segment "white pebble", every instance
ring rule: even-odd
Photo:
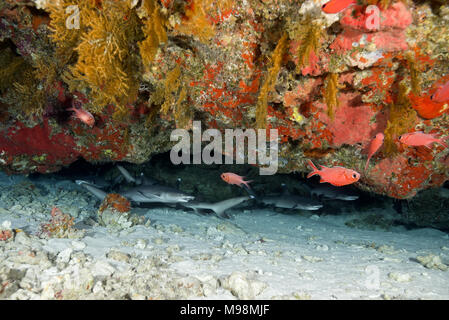
[[[75,250],[83,250],[86,246],[86,244],[84,242],[80,241],[73,240],[71,243],[72,248]]]
[[[398,282],[409,282],[412,280],[411,275],[407,273],[402,273],[392,272],[388,274],[389,278]]]
[[[91,271],[93,276],[106,277],[110,276],[111,275],[115,272],[115,268],[113,267],[108,263],[104,261],[97,261],[93,266]]]
[[[142,250],[146,248],[147,244],[147,241],[144,239],[139,239],[135,242],[137,243],[133,246],[137,249],[142,249]]]
[[[67,248],[58,253],[56,260],[56,263],[68,263],[70,259],[71,253],[72,255],[73,249],[71,248]]]

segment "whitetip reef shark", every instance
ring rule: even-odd
[[[350,201],[357,200],[359,197],[356,193],[350,190],[346,189],[342,187],[333,187],[325,185],[311,189],[313,190],[310,191],[311,195],[311,196],[316,197],[322,199],[339,200]]]
[[[285,194],[280,196],[265,196],[258,198],[258,201],[262,202],[263,204],[268,205],[274,206],[279,208],[308,210],[310,211],[317,210],[323,207],[321,203],[313,199],[308,198],[299,196]]]
[[[162,186],[156,185],[145,186],[138,186],[119,193],[123,196],[129,200],[138,203],[167,203],[171,204],[187,202],[194,199],[194,197],[173,188]],[[76,180],[77,184],[82,186],[96,196],[101,200],[102,200],[106,197],[107,193],[86,181],[82,180]]]
[[[300,196],[292,195],[289,193],[285,184],[282,184],[283,191],[282,195],[278,195],[264,196],[256,199],[259,201],[263,203],[263,204],[280,208],[291,209],[298,209],[312,211],[317,210],[323,207],[322,203],[318,201],[313,199]]]
[[[167,187],[158,185],[143,185],[132,188],[120,193],[123,196],[134,202],[139,203],[168,203],[172,204],[177,203],[184,203],[196,198],[174,188]]]

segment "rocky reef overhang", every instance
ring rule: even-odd
[[[0,164],[4,171],[14,173],[53,172],[81,157],[91,162],[125,161],[142,164],[153,155],[168,151],[173,145],[169,135],[175,128],[192,129],[193,120],[201,121],[203,128],[230,129],[262,128],[279,130],[279,172],[310,172],[306,159],[325,166],[342,166],[362,173],[355,187],[397,198],[411,198],[420,190],[442,185],[449,177],[448,149],[436,144],[430,148],[405,146],[398,141],[399,136],[407,132],[422,131],[444,137],[449,134],[448,102],[434,102],[431,97],[440,86],[449,80],[449,24],[449,6],[438,1],[377,1],[364,1],[337,14],[326,14],[320,8],[325,1],[156,0],[36,1],[4,1],[0,6]],[[374,136],[381,131],[385,136],[384,144],[372,158],[366,172],[367,149]],[[72,108],[90,112],[96,121],[92,127],[74,117]],[[378,11],[366,10],[373,2]]]

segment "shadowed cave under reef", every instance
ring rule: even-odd
[[[49,174],[34,173],[29,175],[29,179],[38,181],[43,177],[48,178],[74,180],[88,180],[100,185],[106,191],[111,193],[130,186],[117,168],[117,164],[123,166],[135,177],[144,176],[159,184],[175,188],[192,195],[203,201],[216,202],[230,198],[248,195],[246,189],[233,185],[229,185],[220,178],[220,174],[226,172],[233,172],[253,181],[250,184],[254,199],[242,206],[248,208],[265,207],[258,202],[256,198],[269,195],[276,195],[291,194],[313,198],[311,191],[315,188],[322,186],[317,177],[308,179],[303,174],[280,174],[261,176],[258,168],[248,165],[205,165],[183,164],[177,165],[171,164],[169,152],[154,156],[150,161],[139,165],[124,162],[97,164],[93,164],[81,159],[55,173]],[[362,191],[350,186],[342,189],[359,197],[353,201],[319,198],[323,205],[321,209],[314,211],[308,211],[297,209],[274,208],[279,214],[334,215],[362,212],[373,212],[346,223],[351,227],[357,228],[389,230],[392,226],[402,226],[408,229],[428,227],[436,228],[445,231],[449,231],[449,182],[443,186],[422,191],[414,198],[405,200],[395,199]],[[380,214],[376,216],[375,210],[389,208],[394,209],[394,214],[387,216]],[[139,204],[139,206],[148,207],[160,206],[163,204]]]

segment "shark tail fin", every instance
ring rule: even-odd
[[[135,183],[137,181],[131,175],[124,167],[120,165],[116,165],[117,168],[123,176],[127,181],[127,182],[131,183]]]
[[[225,210],[228,208],[224,208],[222,207],[220,202],[217,203],[211,204],[209,208],[210,209],[216,213],[216,215],[220,217],[221,218],[228,219],[231,217],[225,213]]]
[[[242,188],[247,192],[251,199],[252,198],[257,198],[257,196],[254,192],[248,185],[244,184],[242,184]],[[247,181],[250,182],[252,181]]]
[[[85,181],[81,180],[76,180],[76,183],[81,186],[82,186],[101,200],[103,200],[107,195],[107,193],[101,189],[96,187],[93,185]]]

